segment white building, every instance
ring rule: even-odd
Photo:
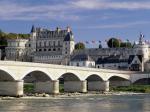
[[[27,53],[26,55],[27,51],[27,46],[26,48],[28,41],[28,39],[11,39],[7,40],[7,47],[5,48],[6,54],[6,59],[9,60],[22,61],[26,61]]]
[[[73,57],[70,61],[70,64],[68,65],[73,66],[86,67],[95,68],[95,61],[89,56],[85,54],[81,54],[83,55],[77,55]]]

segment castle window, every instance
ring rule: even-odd
[[[42,49],[39,49],[39,51],[42,51]]]
[[[48,51],[51,51],[51,49],[48,49]]]
[[[58,41],[58,46],[60,46],[60,41]]]
[[[49,41],[49,46],[51,46],[51,41]]]
[[[54,51],[56,51],[55,47],[53,50]]]
[[[79,66],[79,63],[77,63],[77,66]]]
[[[64,53],[67,54],[67,52]]]
[[[44,41],[44,47],[46,47],[46,41]]]
[[[55,41],[53,41],[53,46],[55,46]]]
[[[41,47],[41,42],[39,42],[39,46]]]
[[[60,51],[60,48],[58,48],[58,51]]]
[[[30,47],[31,47],[30,43],[29,46]]]
[[[46,49],[43,50],[46,51]]]

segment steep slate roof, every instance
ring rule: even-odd
[[[130,65],[135,57],[136,56],[137,56],[141,63],[142,61],[142,55],[134,55],[130,55],[128,61],[128,65],[129,63]]]
[[[79,54],[81,55],[77,55],[72,58],[71,61],[94,61],[89,55],[83,54]]]
[[[72,32],[68,32],[64,39],[64,41],[74,41],[73,37],[73,33]]]
[[[31,33],[36,32],[36,30],[33,24],[31,31]]]
[[[115,63],[128,62],[128,60],[126,59],[120,59],[120,55],[116,55],[118,56],[111,56],[103,58],[98,58],[98,61],[97,59],[96,64],[106,64]]]

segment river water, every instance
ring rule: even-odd
[[[92,96],[82,96],[61,98],[49,99],[22,99],[4,100],[0,100],[0,112],[150,112],[150,94],[148,95],[136,95],[110,96],[102,96],[98,95]]]

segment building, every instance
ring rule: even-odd
[[[11,39],[7,40],[7,47],[5,48],[6,56],[7,61],[8,60],[23,61],[27,61],[27,56],[28,58],[27,51],[27,47],[28,39]]]
[[[143,63],[142,55],[130,55],[128,62],[129,66],[129,70],[134,71],[142,71],[142,67],[143,67],[142,63]]]
[[[58,64],[75,66],[94,67],[99,68],[120,69],[125,69],[143,71],[148,71],[149,67],[148,68],[150,61],[150,48],[145,42],[143,38],[143,35],[140,35],[138,44],[135,44],[133,48],[102,48],[100,45],[99,48],[88,48],[80,50],[75,50],[74,47],[75,45],[73,33],[70,27],[68,27],[65,29],[58,28],[58,27],[54,30],[39,28],[32,26],[30,37],[29,39],[22,39],[8,40],[8,45],[6,48],[6,60],[27,61],[41,63]]]
[[[80,54],[82,55],[77,55],[73,57],[70,61],[70,64],[68,65],[73,66],[86,67],[95,68],[95,62],[90,56],[85,54]]]
[[[96,62],[96,68],[111,69],[127,69],[128,67],[128,60],[126,59],[121,58],[121,56],[120,55],[114,56],[116,55],[111,55],[113,56],[110,56],[102,58],[98,58],[98,60]]]
[[[96,62],[95,65],[96,68],[101,68],[118,69],[132,70],[137,71],[149,71],[149,67],[148,66],[150,62],[150,49],[149,45],[145,42],[143,35],[140,35],[139,40],[140,41],[131,48],[97,48],[89,48],[82,50],[74,50],[73,57],[77,55],[84,54],[88,55]]]
[[[36,29],[33,25],[31,32],[31,36],[29,42],[29,50],[32,55],[33,62],[43,63],[60,64],[68,65],[69,61],[74,49],[74,39],[73,34],[70,28],[68,26],[67,29],[63,30],[59,28],[55,28],[57,29],[53,31],[47,29],[37,28]]]

